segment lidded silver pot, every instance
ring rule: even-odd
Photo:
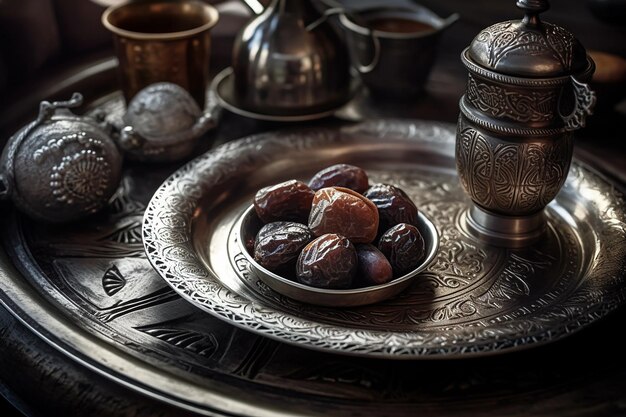
[[[22,128],[10,138],[0,158],[0,200],[11,200],[19,210],[36,220],[52,223],[58,223],[74,221],[94,213],[106,205],[119,186],[122,172],[122,156],[109,133],[109,125],[90,117],[76,115],[69,110],[81,105],[84,97],[76,92],[69,101],[41,102],[37,119]]]
[[[508,247],[523,247],[531,244],[540,238],[546,227],[544,208],[557,195],[567,176],[573,153],[573,132],[584,127],[586,117],[591,114],[595,101],[595,96],[586,83],[591,79],[595,66],[580,43],[570,32],[559,26],[541,21],[538,15],[550,8],[546,0],[518,0],[516,5],[526,13],[523,19],[501,22],[482,30],[462,53],[461,59],[468,71],[468,81],[465,93],[461,99],[456,142],[456,165],[462,186],[474,203],[466,217],[468,230],[480,239],[492,244]]]

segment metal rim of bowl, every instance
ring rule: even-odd
[[[219,13],[216,8],[211,5],[200,1],[192,0],[187,0],[178,4],[165,1],[151,3],[135,3],[125,2],[121,4],[116,4],[109,7],[104,11],[101,17],[101,21],[104,27],[114,34],[131,39],[159,41],[157,40],[170,40],[187,38],[212,29],[217,23],[219,19]],[[180,31],[156,33],[145,33],[121,28],[114,23],[110,21],[112,15],[122,9],[127,7],[146,8],[162,5],[173,7],[185,7],[186,3],[201,8],[208,18],[206,22],[196,27],[189,29]]]
[[[241,239],[245,234],[244,227],[246,220],[250,217],[254,210],[254,206],[250,205],[240,216],[236,223],[235,230],[237,234],[237,241],[242,254],[251,265],[251,269],[255,275],[274,290],[286,296],[296,299],[275,289],[271,284],[272,281],[286,285],[296,290],[310,295],[321,294],[346,301],[346,297],[355,296],[382,291],[393,287],[397,287],[410,284],[407,283],[427,268],[434,259],[439,247],[439,233],[431,220],[420,211],[418,211],[418,221],[424,226],[418,228],[422,233],[426,230],[428,234],[428,240],[425,236],[425,241],[430,242],[426,255],[418,267],[404,275],[393,279],[385,284],[363,287],[352,289],[324,289],[306,285],[290,280],[268,270],[256,262],[245,246],[245,239]],[[346,304],[345,306],[353,306],[371,304],[382,301],[387,297],[362,304]],[[310,304],[317,304],[317,303],[306,301]],[[329,305],[327,304],[318,304],[319,305]]]

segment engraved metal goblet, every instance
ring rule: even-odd
[[[474,203],[467,216],[467,226],[474,235],[493,244],[510,247],[526,246],[540,238],[546,226],[543,209],[556,196],[566,179],[573,152],[573,131],[584,127],[586,116],[590,115],[595,102],[595,95],[584,82],[590,79],[595,67],[585,50],[571,33],[560,27],[540,21],[538,15],[549,8],[547,1],[531,0],[519,0],[516,5],[526,13],[522,20],[497,23],[480,32],[462,54],[462,60],[469,72],[467,88],[461,100],[456,143],[456,162],[461,184]]]

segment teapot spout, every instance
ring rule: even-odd
[[[448,18],[443,19],[441,27],[438,29],[442,30],[447,28],[459,20],[460,16],[458,13],[454,13],[447,17]]]

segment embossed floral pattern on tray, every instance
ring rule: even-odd
[[[192,161],[165,181],[152,198],[143,219],[143,241],[149,260],[162,277],[184,298],[206,311],[236,326],[295,345],[336,353],[403,359],[454,357],[510,351],[559,339],[580,329],[618,307],[625,300],[626,208],[624,196],[610,184],[576,161],[562,192],[549,207],[550,230],[545,245],[519,252],[484,246],[470,238],[463,227],[467,204],[454,173],[454,126],[434,123],[382,120],[370,122],[338,130],[297,130],[253,136],[224,145]],[[368,142],[384,142],[388,149],[411,150],[413,159],[395,169],[393,163],[381,168],[387,157],[382,151],[363,159],[382,159],[372,168],[374,180],[399,183],[417,202],[419,207],[433,219],[441,234],[441,245],[437,258],[414,286],[396,298],[372,307],[349,309],[329,309],[298,303],[273,292],[251,275],[245,260],[235,250],[229,257],[236,274],[252,293],[240,293],[230,290],[208,269],[193,245],[193,215],[206,192],[234,176],[244,178],[287,151],[304,152],[313,149],[340,149]],[[591,226],[577,225],[571,213],[574,196],[600,196],[599,203],[584,201],[583,209],[591,211]],[[593,240],[581,242],[578,227],[592,227],[584,233]],[[233,235],[224,244],[232,246]]]

